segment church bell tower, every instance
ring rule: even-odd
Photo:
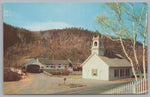
[[[102,56],[104,55],[104,51],[103,40],[103,36],[100,37],[99,35],[93,37],[93,42],[92,46],[91,51],[92,54],[96,53],[97,55]]]

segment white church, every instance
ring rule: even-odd
[[[127,78],[131,77],[132,73],[132,69],[130,63],[124,58],[120,55],[119,54],[115,54],[114,57],[108,57],[104,56],[104,53],[105,49],[103,43],[103,38],[99,36],[94,36],[93,38],[93,42],[91,50],[91,55],[81,64],[82,68],[82,78],[88,79],[105,80],[115,80],[120,79]]]

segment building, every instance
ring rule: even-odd
[[[104,53],[105,49],[103,45],[103,38],[98,36],[94,36],[93,38],[93,42],[91,50],[91,55],[81,64],[82,68],[82,78],[89,79],[106,80],[114,80],[118,79],[127,78],[131,77],[132,71],[132,69],[130,63],[124,58],[120,55],[118,54],[116,54],[110,57],[104,56]]]
[[[69,59],[67,60],[50,60],[47,58],[36,58],[38,59],[33,59],[29,62],[25,64],[24,64],[23,68],[24,67],[26,71],[39,72],[41,72],[42,69],[57,69],[57,70],[61,69],[65,70],[63,69],[71,71],[73,70],[73,66],[71,61]]]
[[[57,70],[61,69],[65,69],[71,71],[73,70],[73,66],[72,62],[68,59],[69,60],[50,60],[46,58],[39,58],[39,62],[43,64],[44,65],[44,69],[59,69]]]
[[[45,67],[41,62],[40,63],[38,59],[31,59],[30,61],[23,65],[23,70],[29,72],[42,72],[42,69],[46,68]]]

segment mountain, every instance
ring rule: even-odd
[[[15,43],[20,41],[19,37],[18,37],[16,32],[17,30],[17,28],[13,27],[10,25],[8,25],[4,23],[3,28],[4,32],[3,36],[4,34],[4,50],[5,50],[9,47],[14,45]]]
[[[87,59],[87,58],[91,53],[90,48],[91,50],[92,39],[94,35],[100,35],[102,34],[98,33],[86,30],[87,29],[77,28],[55,29],[51,30],[34,32],[33,31],[29,31],[25,29],[12,26],[4,23],[4,66],[9,66],[10,62],[14,62],[10,64],[15,65],[15,61],[22,59],[31,58],[41,58],[58,59],[56,60],[63,59],[70,59],[74,64],[79,65]],[[120,41],[112,41],[108,36],[104,36],[104,38],[105,56],[111,57],[114,54],[120,54],[125,57],[124,53],[120,44]],[[130,57],[134,60],[134,58],[130,40],[124,40],[124,44]],[[137,43],[136,49],[137,51],[137,55],[142,68],[142,45],[141,43]]]

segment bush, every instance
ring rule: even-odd
[[[66,87],[75,88],[79,87],[83,87],[87,85],[77,84],[59,84],[59,86]]]
[[[58,70],[51,69],[47,70],[43,70],[53,75],[69,75],[70,72],[66,70]]]
[[[53,75],[69,75],[69,71],[64,72],[58,71],[52,71],[48,73],[51,73]]]
[[[2,80],[7,81],[17,81],[21,79],[21,77],[18,73],[10,71],[6,71],[8,72],[4,72],[4,79]]]

